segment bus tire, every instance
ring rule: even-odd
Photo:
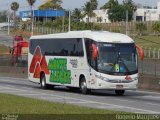
[[[40,84],[42,89],[47,89],[46,78],[44,72],[40,77]]]
[[[118,96],[120,96],[124,95],[125,91],[126,90],[115,90],[115,94]]]
[[[81,77],[80,84],[80,90],[82,94],[87,94],[91,91],[87,88],[86,80],[84,76],[82,79]]]

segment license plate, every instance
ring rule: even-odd
[[[123,87],[123,85],[116,85],[117,90],[118,89],[122,89]]]

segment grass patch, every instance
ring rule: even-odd
[[[49,102],[47,101],[34,99],[17,96],[5,94],[0,94],[0,113],[3,114],[109,114],[118,113],[116,112],[110,111],[98,109],[95,109],[83,107],[73,105],[58,103]]]
[[[136,44],[138,44],[144,47],[145,48],[153,48],[160,49],[160,36],[139,36],[141,37],[137,37],[135,40]]]
[[[105,119],[110,120],[116,119],[116,115],[119,114],[127,114],[123,112],[121,112],[112,111],[106,110],[96,109],[84,107],[82,107],[74,105],[58,103],[50,102],[44,100],[40,100],[29,98],[12,95],[4,94],[0,94],[0,118],[6,117],[8,114],[9,118],[15,118],[19,120],[107,120]]]
[[[0,54],[10,53],[9,52],[9,47],[8,47],[4,45],[0,44]]]

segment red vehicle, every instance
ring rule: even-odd
[[[13,46],[12,57],[13,57],[12,61],[13,65],[15,63],[19,63],[21,61],[27,61],[28,49],[29,45],[28,41],[25,41],[22,36],[16,36],[13,42]]]
[[[28,41],[19,41],[21,42],[17,42],[14,46],[14,50],[13,55],[15,57],[19,57],[23,55],[27,55],[28,51],[28,45],[29,47]]]

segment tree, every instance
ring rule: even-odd
[[[101,9],[110,9],[114,7],[114,6],[119,4],[117,0],[109,0],[106,4],[101,7]]]
[[[134,3],[133,0],[124,0],[123,2],[123,6],[124,4],[127,8],[128,9],[133,10],[131,11],[136,11],[137,7]]]
[[[15,13],[19,8],[19,4],[16,2],[12,2],[11,5],[11,11],[12,9]]]
[[[32,8],[34,4],[36,1],[37,0],[27,0],[29,5],[30,5],[31,10],[32,12]]]
[[[141,22],[142,23],[137,23],[136,26],[136,30],[137,30],[139,35],[142,36],[144,32],[147,28],[145,23]]]
[[[108,14],[109,18],[110,21],[114,22],[119,21],[117,22],[124,21],[126,18],[126,8],[122,5],[115,5],[115,6],[108,10]]]
[[[90,1],[92,5],[92,10],[96,10],[98,6],[98,1],[96,0],[90,0]]]
[[[128,12],[130,16],[129,15],[129,20],[132,20],[134,12],[137,10],[137,6],[134,4],[133,0],[127,0],[123,1],[123,5],[127,8],[125,9],[129,11]],[[132,18],[131,19],[131,17],[132,17]]]
[[[9,13],[6,12],[8,11],[1,11],[0,14],[0,22],[6,22],[7,16]]]
[[[96,15],[93,11],[93,6],[92,8],[93,3],[92,5],[91,1],[87,2],[86,2],[83,7],[84,12],[85,13],[83,14],[88,16],[88,22],[90,22],[90,18],[94,17]]]
[[[34,25],[33,21],[34,23],[33,14],[33,8],[32,8],[34,4],[36,1],[37,0],[27,0],[29,5],[30,5],[31,14],[32,26],[32,36],[33,34],[33,30],[34,26],[33,23]]]
[[[11,5],[11,10],[15,11],[14,12],[13,16],[14,18],[13,17],[14,21],[14,27],[17,27],[15,26],[16,24],[16,12],[19,8],[19,3],[16,2],[12,2]]]
[[[82,20],[83,15],[82,17],[81,10],[77,8],[75,8],[72,13],[72,16],[74,20],[80,21],[81,18]]]
[[[54,9],[62,9],[61,3],[62,5],[62,0],[48,0],[47,2],[40,6],[39,7],[38,9],[41,10]]]
[[[152,26],[152,29],[156,32],[160,33],[160,22],[159,21],[155,22]]]
[[[123,1],[123,4],[115,4],[115,5],[111,7],[111,4],[109,10],[108,9],[109,19],[112,21],[120,21],[118,22],[123,21],[126,19],[126,11],[128,11],[128,21],[131,21],[133,18],[133,13],[136,9],[136,6],[134,5],[132,0],[128,0],[127,2],[125,1]]]

